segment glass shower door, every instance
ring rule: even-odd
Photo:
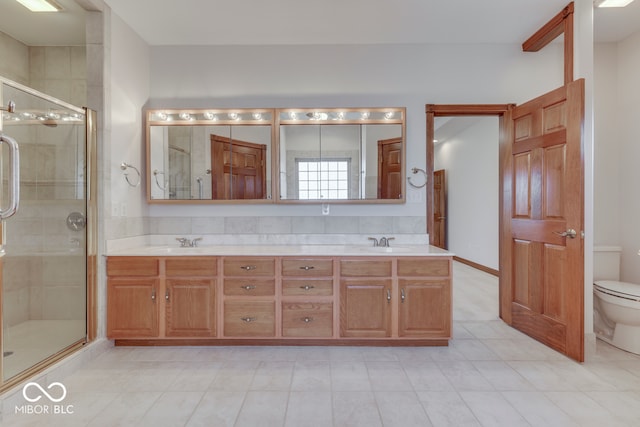
[[[19,149],[19,205],[16,213],[2,221],[2,251],[0,257],[2,304],[2,383],[44,363],[54,356],[86,340],[87,330],[87,242],[86,219],[87,215],[86,154],[86,119],[84,110],[70,105],[12,82],[0,79],[0,99],[4,110],[0,119],[0,134],[17,142]],[[0,191],[2,209],[11,203],[10,179],[12,155],[5,142],[0,147],[2,185]],[[15,109],[8,107],[11,100],[15,103]]]

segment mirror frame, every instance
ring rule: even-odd
[[[276,190],[274,194],[277,204],[321,204],[325,203],[338,204],[406,204],[406,108],[402,107],[374,108],[362,108],[281,108],[275,110],[275,145],[274,149],[275,167],[273,171],[273,180],[276,184]],[[280,133],[281,126],[292,125],[355,125],[368,124],[372,125],[379,124],[401,124],[402,159],[401,178],[401,197],[396,199],[320,199],[306,200],[281,198],[280,148]],[[330,114],[334,117],[338,114],[338,118],[329,118]]]
[[[276,185],[274,177],[276,152],[275,147],[275,128],[274,124],[275,110],[271,108],[255,108],[251,109],[245,108],[221,109],[173,109],[161,108],[145,110],[146,167],[146,199],[149,204],[272,204],[276,198]],[[174,126],[270,126],[271,143],[269,149],[271,157],[270,172],[271,184],[269,188],[271,197],[262,199],[160,199],[152,198],[152,185],[153,179],[151,167],[151,126],[165,126],[169,124]],[[263,119],[256,116],[257,114],[264,115],[269,114],[269,119]],[[205,117],[211,114],[211,118]]]

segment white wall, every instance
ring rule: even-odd
[[[637,254],[640,247],[640,135],[638,128],[638,123],[640,119],[640,82],[638,78],[640,74],[640,31],[627,39],[619,43],[618,50],[618,67],[617,71],[618,93],[618,102],[615,110],[618,114],[619,137],[620,141],[619,168],[620,199],[619,210],[620,219],[619,224],[620,243],[623,248],[621,278],[626,281],[640,283],[640,258]]]
[[[493,269],[499,270],[498,248],[499,240],[499,128],[498,117],[479,117],[470,125],[451,138],[435,145],[435,170],[444,169],[447,186],[447,217],[448,249],[460,257]],[[452,118],[451,120],[468,121],[468,118]],[[435,137],[438,139],[438,130]]]
[[[118,217],[138,218],[146,215],[147,210],[144,175],[146,159],[144,141],[142,109],[149,97],[150,56],[148,45],[116,15],[111,15],[110,63],[111,73],[110,77],[111,125],[111,136],[108,147],[104,148],[110,153],[110,159],[105,166],[110,170],[111,181],[108,187],[111,203],[105,203],[105,206],[111,206],[111,212],[106,213],[113,218],[108,222],[106,231],[108,238],[122,234],[123,222]],[[140,185],[134,188],[127,183],[119,166],[123,161],[136,167],[142,174]],[[127,172],[132,183],[136,183],[137,177],[136,172],[130,169]],[[142,230],[138,230],[133,234],[142,234]]]
[[[167,46],[151,48],[151,89],[149,106],[154,108],[179,107],[203,108],[208,107],[373,107],[396,106],[407,108],[407,170],[416,167],[424,168],[426,163],[425,132],[425,103],[506,103],[523,101],[562,85],[562,45],[553,45],[538,53],[522,53],[519,43],[510,44],[488,45],[345,45],[337,46]],[[406,205],[378,205],[375,209],[364,205],[332,205],[331,215],[358,216],[424,216],[426,212],[424,190],[408,189]],[[150,206],[151,216],[242,216],[256,214],[242,206],[168,206]],[[260,216],[301,215],[320,215],[318,206],[260,205]]]

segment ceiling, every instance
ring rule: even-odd
[[[369,0],[324,0],[315,4],[292,0],[178,0],[105,0],[115,13],[151,45],[240,45],[438,43],[522,43],[567,4],[569,0],[400,0],[373,2]],[[0,0],[0,30],[28,45],[76,45],[84,43],[84,10],[73,0],[56,0],[65,8],[62,13],[32,13],[13,0]],[[640,0],[622,9],[595,9],[595,37],[598,42],[619,41],[640,30]]]

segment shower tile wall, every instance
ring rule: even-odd
[[[57,47],[29,47],[30,80],[29,86],[35,89],[77,106],[87,106],[87,83],[86,50],[84,46],[61,46]]]
[[[29,82],[29,47],[0,31],[0,57],[2,57],[2,61],[0,61],[0,75],[19,83],[27,85]]]

